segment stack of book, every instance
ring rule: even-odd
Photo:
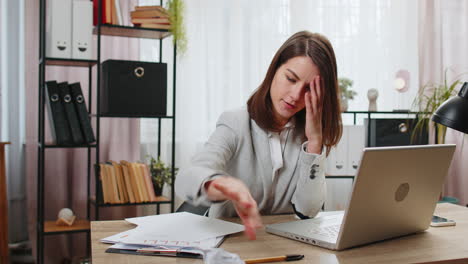
[[[135,26],[147,28],[162,29],[170,29],[171,25],[168,14],[167,10],[160,6],[136,6],[134,11],[131,12],[131,21]]]
[[[148,165],[141,163],[131,163],[127,161],[120,161],[120,163],[113,161],[99,164],[100,178],[104,203],[118,204],[123,203],[135,203],[152,202],[157,201]]]

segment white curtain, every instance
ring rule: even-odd
[[[24,62],[25,58],[24,47],[24,11],[25,5],[24,0],[18,1],[8,1],[4,0],[0,2],[1,9],[0,18],[1,22],[0,33],[0,71],[1,101],[1,141],[8,141],[12,143],[6,147],[6,166],[8,199],[9,237],[9,242],[18,242],[27,240],[28,236],[27,229],[27,213],[24,209],[26,205],[25,154],[24,152],[25,132],[25,103]]]
[[[448,68],[448,82],[450,83],[458,76],[463,81],[468,81],[468,6],[468,2],[463,0],[443,1],[439,0],[420,1],[421,16],[419,34],[420,46],[420,76],[421,84],[432,83],[441,83],[443,80],[443,74]],[[449,196],[453,196],[459,199],[461,204],[466,205],[468,202],[468,164],[466,161],[468,157],[468,136],[448,128],[446,136],[446,143],[453,143],[457,145],[456,151],[451,165],[445,185],[444,194]]]
[[[354,81],[353,89],[358,92],[358,96],[350,104],[349,110],[368,110],[367,92],[368,88],[378,88],[380,95],[378,101],[378,110],[392,110],[396,108],[410,108],[418,86],[417,20],[418,16],[417,2],[401,0],[364,0],[360,1],[338,0],[259,0],[255,1],[239,0],[234,1],[199,0],[186,2],[185,22],[188,40],[188,49],[185,55],[177,60],[177,89],[176,132],[177,138],[176,167],[184,167],[195,151],[208,137],[215,127],[216,120],[223,111],[245,105],[248,98],[259,85],[275,52],[288,37],[297,31],[304,30],[322,33],[329,38],[335,49],[340,77],[348,77]],[[156,141],[157,121],[145,120],[142,123],[142,141],[145,151],[154,153]],[[398,94],[393,88],[395,73],[401,69],[407,70],[411,73],[410,90],[404,94]],[[159,45],[154,42],[142,42],[141,53],[143,58],[154,57]],[[163,124],[163,138],[170,138],[171,131],[165,129],[171,126]],[[165,48],[164,59],[171,57],[171,48]],[[163,159],[170,161],[169,156],[163,154]]]

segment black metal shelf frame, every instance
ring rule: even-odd
[[[174,188],[175,166],[175,125],[176,121],[175,117],[176,109],[176,62],[177,56],[175,43],[173,54],[173,82],[172,86],[173,92],[172,116],[100,116],[99,111],[100,107],[99,100],[100,93],[101,57],[101,27],[107,29],[122,29],[123,34],[105,34],[113,36],[147,38],[150,33],[160,33],[159,42],[159,62],[162,62],[162,40],[170,35],[167,30],[136,28],[126,26],[108,25],[102,25],[98,23],[95,29],[97,33],[97,60],[66,59],[46,57],[46,34],[45,30],[46,18],[46,0],[40,0],[39,9],[39,59],[38,94],[39,98],[38,111],[38,144],[37,149],[38,153],[37,166],[37,228],[36,232],[37,238],[36,250],[37,248],[36,263],[40,264],[44,263],[44,236],[84,232],[87,234],[87,241],[90,241],[90,231],[87,229],[56,231],[50,232],[45,230],[44,210],[45,186],[45,149],[68,148],[87,148],[87,197],[91,197],[91,152],[94,148],[96,156],[96,163],[99,163],[100,121],[100,117],[143,118],[158,118],[158,148],[157,153],[160,157],[161,149],[161,119],[168,119],[172,120],[172,146],[171,169],[173,177],[171,187],[171,193],[169,201],[162,201],[146,203],[120,204],[111,205],[98,203],[88,198],[87,207],[86,219],[91,220],[91,205],[95,206],[95,219],[99,220],[99,207],[147,205],[157,205],[157,213],[159,214],[161,204],[170,204],[171,208],[171,212],[174,212],[174,206],[175,192]],[[45,86],[46,66],[75,67],[81,67],[88,68],[88,112],[91,117],[95,117],[96,121],[96,144],[73,146],[57,145],[45,142]],[[97,83],[96,87],[97,91],[96,106],[96,114],[92,114],[92,68],[96,66]],[[101,21],[102,11],[102,0],[98,0],[98,21]],[[95,194],[100,192],[100,181],[96,174]],[[90,245],[88,242],[87,249],[87,254],[90,255]],[[137,33],[132,36],[127,35],[133,31]],[[160,5],[162,5],[162,0],[160,0]],[[150,38],[154,38],[152,34]]]
[[[416,117],[423,113],[419,112],[412,112],[410,111],[406,112],[400,111],[402,112],[396,111],[346,111],[341,114],[352,114],[353,116],[353,124],[356,125],[357,123],[357,115],[367,115],[368,120],[370,120],[372,115],[381,114],[388,114],[403,115],[407,114],[408,115],[416,115]],[[368,123],[367,128],[367,132],[369,136],[371,134],[371,126],[369,121]],[[367,139],[367,145],[369,146],[371,142],[370,143],[371,138],[369,137]],[[350,176],[353,177],[355,176]]]
[[[412,112],[410,111],[406,112],[400,111],[402,112],[394,111],[344,111],[346,112],[342,112],[342,114],[352,114],[353,116],[353,125],[357,125],[357,115],[367,115],[367,118],[370,120],[372,115],[383,114],[389,114],[402,115],[406,114],[411,115],[416,115],[416,117],[424,113],[418,112]],[[354,180],[354,175],[335,176],[331,175],[326,175],[325,178],[330,179],[352,179],[353,182]],[[369,122],[367,126],[367,132],[369,136],[371,131],[370,132],[371,127]],[[367,145],[370,145],[370,137],[368,137],[367,141]]]
[[[176,110],[176,62],[177,56],[176,47],[176,43],[173,44],[173,89],[172,116],[161,116],[157,117],[141,116],[108,116],[100,114],[100,82],[97,82],[97,90],[96,107],[97,105],[96,113],[93,115],[96,119],[96,138],[97,142],[100,142],[100,123],[99,121],[101,117],[124,118],[158,118],[158,145],[157,153],[159,158],[161,151],[161,118],[172,119],[172,145],[171,170],[172,174],[171,191],[171,197],[169,202],[171,206],[171,212],[174,212],[174,208],[175,192],[174,188],[175,168],[175,128],[176,120],[175,116]],[[98,2],[98,22],[95,28],[95,33],[97,36],[97,80],[100,80],[101,76],[101,44],[102,30],[106,28],[111,28],[124,29],[128,31],[135,31],[139,32],[143,31],[150,32],[159,32],[168,33],[168,30],[155,29],[137,28],[125,26],[101,24],[102,18],[102,0]],[[95,219],[99,220],[99,207],[107,207],[110,205],[104,205],[101,203],[92,203],[95,208]],[[98,193],[102,190],[97,173],[95,176],[95,189],[96,197],[99,197]],[[159,62],[162,62],[162,40],[171,34],[167,34],[160,38],[159,39]],[[96,149],[96,164],[99,164],[99,146]],[[157,206],[157,212],[159,215],[160,204],[168,202],[154,202]],[[110,35],[116,37],[130,37],[126,34],[120,35]],[[160,0],[160,5],[162,6],[162,0]],[[141,203],[144,204],[152,204],[150,203]],[[139,204],[131,204],[135,206]]]
[[[89,233],[86,235],[89,235],[90,231],[89,229],[83,229],[79,230],[63,231],[44,232],[44,236],[57,235],[63,234],[80,233]]]
[[[173,201],[174,200],[158,201],[152,202],[132,203],[127,203],[111,204],[107,204],[96,202],[96,200],[92,199],[90,199],[91,204],[92,204],[97,207],[115,207],[130,206],[149,205],[156,205],[156,214],[159,214],[160,212],[160,205],[163,204],[174,204]]]
[[[39,147],[44,148],[96,148],[97,146],[96,144],[86,145],[63,145],[45,144],[46,145],[39,144]]]
[[[39,90],[38,117],[38,149],[37,208],[37,231],[36,229],[37,244],[36,263],[42,264],[44,260],[44,236],[83,232],[87,233],[87,239],[89,242],[90,236],[89,229],[73,230],[66,230],[54,232],[49,232],[45,231],[44,207],[45,191],[45,149],[64,148],[87,148],[88,152],[87,158],[88,170],[87,174],[88,179],[87,184],[89,185],[91,158],[91,149],[96,148],[98,143],[94,144],[80,145],[56,145],[45,142],[45,86],[46,66],[62,66],[83,67],[88,68],[89,85],[88,86],[89,96],[88,100],[89,104],[88,114],[91,112],[92,67],[98,62],[94,60],[60,59],[61,58],[47,58],[45,49],[46,45],[45,35],[46,11],[46,0],[40,0],[39,33],[39,75],[38,86]],[[89,203],[88,202],[86,219],[90,219]],[[89,256],[91,246],[87,245],[87,253]],[[90,195],[88,189],[88,196]]]
[[[45,64],[49,66],[62,66],[81,67],[88,67],[93,66],[98,63],[97,62],[96,60],[91,60],[73,59],[55,58],[47,57],[40,60],[41,61],[45,61]]]

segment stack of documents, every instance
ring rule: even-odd
[[[133,229],[108,237],[101,239],[101,242],[115,244],[105,251],[111,253],[119,253],[149,255],[157,255],[187,257],[197,257],[201,258],[204,250],[217,247],[220,245],[226,235],[244,231],[244,226],[242,225],[225,221],[184,212],[177,213],[139,217],[125,219],[125,220],[138,226]]]

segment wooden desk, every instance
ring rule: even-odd
[[[468,208],[446,203],[436,205],[436,214],[456,221],[458,225],[450,227],[429,228],[426,232],[355,248],[342,251],[334,251],[325,249],[266,233],[263,229],[257,233],[257,240],[251,241],[241,234],[235,234],[226,239],[221,247],[231,252],[239,254],[243,259],[248,258],[264,257],[288,254],[305,254],[304,260],[289,263],[378,263],[436,263],[440,264],[451,263],[468,263],[468,245],[465,241],[468,236]],[[203,263],[203,260],[166,257],[154,257],[107,253],[103,252],[110,246],[99,242],[99,239],[133,228],[131,224],[124,221],[98,221],[91,223],[92,257],[93,264],[110,263],[134,263],[138,264],[153,263]],[[288,221],[294,219],[289,215],[263,217],[264,224]]]

